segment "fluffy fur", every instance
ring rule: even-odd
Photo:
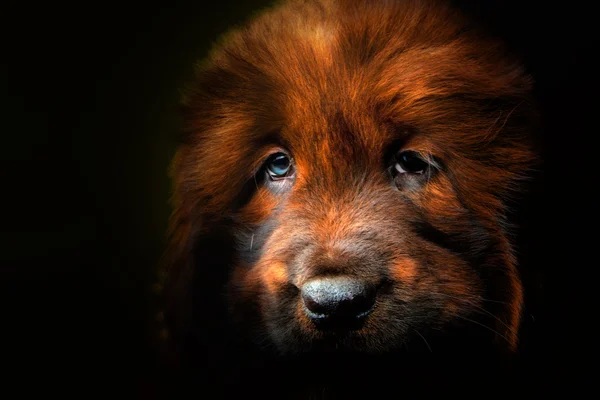
[[[186,134],[172,165],[174,192],[169,247],[164,257],[165,337],[190,360],[205,348],[251,348],[262,354],[286,355],[330,353],[389,355],[408,350],[434,352],[491,349],[512,352],[518,347],[523,291],[513,251],[507,213],[510,197],[518,191],[533,158],[527,138],[531,120],[530,81],[520,64],[508,56],[499,42],[484,38],[451,8],[433,1],[353,0],[290,0],[273,7],[226,36],[199,69],[184,98]],[[333,335],[315,328],[303,311],[299,291],[305,281],[326,274],[346,274],[381,285],[376,307],[359,330]],[[403,150],[414,150],[431,164],[425,177],[398,178],[393,175],[394,155]],[[265,161],[278,150],[291,155],[295,177],[274,184],[265,173]]]

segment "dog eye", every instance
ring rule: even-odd
[[[426,171],[429,166],[429,164],[420,157],[419,154],[413,151],[404,151],[397,154],[396,159],[396,163],[394,167],[397,172],[401,174],[422,174]]]
[[[292,167],[290,158],[286,154],[282,153],[276,153],[268,158],[266,165],[267,171],[271,178],[276,179],[280,179],[289,176],[291,173]]]

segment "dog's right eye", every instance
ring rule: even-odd
[[[266,163],[267,172],[271,178],[275,180],[281,179],[292,176],[292,163],[290,158],[285,154],[280,152],[274,154],[270,156]]]

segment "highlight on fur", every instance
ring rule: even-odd
[[[489,345],[511,351],[517,350],[523,295],[507,212],[512,196],[519,193],[534,158],[528,139],[534,111],[530,97],[531,81],[520,64],[505,53],[501,43],[485,38],[458,13],[443,2],[399,0],[292,0],[281,2],[225,36],[199,68],[196,78],[186,91],[183,103],[187,131],[170,168],[174,187],[168,247],[164,257],[164,318],[170,343],[187,355],[192,349],[244,342],[261,351],[282,355],[327,352],[389,354],[420,343],[436,351],[446,344]]]

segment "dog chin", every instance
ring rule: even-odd
[[[358,331],[351,332],[319,332],[311,335],[307,334],[303,335],[303,340],[294,340],[276,335],[273,339],[278,354],[282,355],[321,354],[325,355],[342,354],[367,355],[375,355],[388,354],[402,348],[403,340],[393,341],[376,340],[376,336],[368,337]]]

